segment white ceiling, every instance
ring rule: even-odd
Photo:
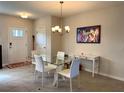
[[[60,16],[60,4],[58,0],[58,2],[56,1],[0,1],[0,13],[12,15],[19,16],[20,11],[21,12],[25,12],[29,13],[29,18],[37,18],[41,16],[47,15]],[[122,5],[123,4],[124,6],[124,2],[122,1],[117,1],[119,2],[115,1],[64,1],[63,8],[63,16],[65,17],[77,14],[77,13],[81,13],[89,11],[92,11],[98,9],[106,8],[116,6]]]

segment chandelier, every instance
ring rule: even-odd
[[[60,0],[61,10],[61,14],[60,23],[61,25],[59,27],[59,25],[52,27],[52,32],[57,32],[62,33],[62,4],[65,2],[61,1]],[[69,33],[70,29],[70,27],[69,26],[65,26],[64,28],[65,32]]]

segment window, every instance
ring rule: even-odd
[[[24,35],[24,30],[20,28],[21,29],[14,28],[12,31],[12,36],[15,37],[23,37]]]

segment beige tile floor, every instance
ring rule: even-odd
[[[64,82],[61,78],[59,82],[59,88],[52,86],[53,78],[53,74],[51,73],[49,77],[46,74],[44,81],[44,88],[41,88],[41,78],[39,74],[39,78],[36,80],[34,80],[34,66],[32,65],[27,65],[29,66],[25,66],[12,69],[4,68],[1,70],[0,71],[0,92],[34,92],[53,92],[66,92],[70,91],[69,88],[69,81],[67,78]],[[99,75],[95,75],[95,78],[93,78],[91,77],[91,73],[83,71],[80,72],[81,76],[81,85],[80,90],[77,86],[77,78],[73,79],[73,91],[77,92],[90,91],[88,92],[97,91],[95,92],[106,91],[110,92],[117,91],[124,91],[124,82],[120,81],[105,77]]]

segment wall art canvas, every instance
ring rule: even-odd
[[[101,36],[100,38],[101,30],[101,26],[100,25],[97,25],[93,26],[81,27],[77,28],[77,35],[76,40],[77,38],[77,43],[100,43],[100,40]]]

